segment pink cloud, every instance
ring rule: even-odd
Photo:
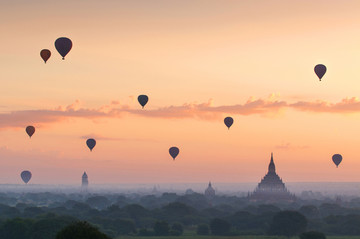
[[[101,106],[97,108],[88,108],[82,107],[81,103],[78,99],[73,103],[67,106],[59,106],[53,109],[25,110],[6,112],[0,112],[0,128],[23,127],[30,124],[36,124],[39,126],[46,124],[67,120],[73,118],[78,118],[89,119],[95,121],[104,118],[118,118],[130,114],[144,117],[161,118],[169,119],[174,118],[182,119],[185,118],[192,118],[204,120],[214,120],[222,118],[225,115],[242,115],[247,116],[256,114],[265,116],[273,114],[278,114],[282,111],[288,109],[318,113],[360,113],[360,102],[356,97],[342,99],[340,102],[332,103],[322,100],[289,102],[277,100],[272,94],[268,99],[257,99],[251,98],[243,104],[214,106],[211,100],[204,103],[186,103],[177,107],[172,105],[155,109],[148,109],[148,107],[144,109],[136,109],[126,105],[122,105],[117,101],[112,101],[110,104]]]
[[[148,141],[157,142],[157,141],[152,139],[138,138],[129,138],[113,137],[109,137],[96,134],[90,134],[88,135],[84,135],[79,138],[84,139],[86,139],[93,138],[97,140],[112,141]]]
[[[301,101],[294,103],[290,104],[289,107],[299,110],[304,111],[318,112],[335,113],[355,113],[360,112],[360,102],[357,97],[354,97],[350,98],[346,98],[337,103],[331,103],[324,101],[320,100],[313,102],[309,102]]]

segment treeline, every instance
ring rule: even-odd
[[[228,208],[224,205],[220,207],[215,207],[199,210],[182,203],[174,202],[157,209],[147,209],[137,204],[133,204],[122,207],[114,205],[102,210],[95,209],[84,203],[74,202],[71,208],[61,207],[55,208],[33,207],[26,207],[21,211],[14,207],[1,206],[0,238],[55,238],[55,234],[62,228],[75,221],[82,220],[97,226],[101,231],[111,237],[122,235],[157,236],[176,235],[182,235],[185,230],[201,235],[272,235],[285,234],[288,232],[274,231],[274,219],[280,212],[288,212],[272,205],[260,205],[249,207],[233,212],[228,212]],[[304,206],[295,212],[304,217],[300,232],[307,230],[317,230],[329,235],[360,235],[360,214],[342,214],[339,205],[330,204],[319,207],[313,206]],[[290,220],[283,220],[277,228],[291,228],[286,223]],[[333,215],[335,208],[341,213]],[[321,214],[330,214],[322,218]],[[327,212],[321,211],[328,208]]]
[[[279,228],[293,228],[289,225],[285,225],[292,220],[285,219],[277,225],[274,221],[275,217],[284,212],[295,212],[300,222],[299,230],[291,229],[298,234],[305,231],[319,231],[329,235],[360,235],[360,209],[356,207],[348,207],[332,202],[323,202],[315,201],[311,204],[302,205],[298,202],[289,204],[256,204],[248,202],[243,198],[222,196],[209,199],[200,194],[178,195],[171,193],[166,193],[159,196],[150,195],[132,198],[121,195],[106,196],[102,195],[90,195],[86,197],[82,195],[77,195],[74,200],[69,200],[67,195],[63,197],[67,199],[60,202],[59,198],[48,201],[44,194],[38,194],[22,195],[21,203],[17,197],[10,201],[16,205],[0,204],[0,238],[35,238],[54,239],[56,234],[59,230],[76,221],[86,221],[100,229],[100,231],[112,238],[123,235],[150,236],[182,235],[185,231],[189,233],[201,235],[286,235],[290,232],[279,231],[275,226]],[[32,204],[37,200],[48,203],[44,206]],[[147,208],[143,205],[152,205]]]

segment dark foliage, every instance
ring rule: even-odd
[[[197,234],[200,235],[209,235],[210,231],[209,226],[206,224],[201,224],[197,226]]]
[[[210,225],[211,233],[214,235],[228,235],[230,232],[231,224],[227,221],[222,219],[216,218],[212,220],[211,219]]]
[[[165,236],[169,235],[170,228],[168,223],[165,221],[157,221],[154,226],[153,230],[154,230],[155,235],[160,236]]]
[[[31,227],[33,223],[33,221],[29,219],[25,219],[17,218],[16,219],[12,219],[7,221],[1,226],[0,231],[0,238],[13,239],[20,239],[29,238],[30,230]]]
[[[183,234],[183,227],[181,223],[175,222],[171,227],[170,234],[173,235],[179,236]]]
[[[270,235],[278,235],[290,237],[293,236],[298,235],[306,230],[307,224],[307,219],[303,215],[298,212],[294,211],[283,211],[276,214],[275,215],[270,225],[269,232]]]
[[[95,227],[84,221],[79,221],[74,223],[67,226],[58,232],[56,236],[56,239],[111,239],[107,235],[101,232]]]
[[[326,237],[324,233],[316,231],[308,231],[310,232],[305,232],[300,234],[300,239],[326,239]]]

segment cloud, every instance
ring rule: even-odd
[[[155,109],[148,107],[144,109],[138,108],[132,108],[128,105],[123,105],[118,101],[113,101],[109,104],[101,106],[97,108],[89,108],[83,107],[81,101],[77,100],[73,103],[67,106],[59,106],[52,109],[24,110],[5,112],[0,112],[0,128],[24,127],[30,124],[35,124],[38,126],[78,118],[93,120],[95,122],[101,119],[112,118],[119,118],[130,114],[145,117],[168,119],[177,119],[192,118],[204,120],[216,120],[222,118],[226,115],[241,115],[245,116],[254,115],[264,115],[262,116],[277,115],[284,110],[291,109],[298,111],[318,113],[334,113],[339,114],[360,113],[360,103],[359,99],[355,97],[342,99],[340,102],[334,103],[321,100],[311,101],[302,101],[290,102],[279,100],[277,95],[272,94],[268,98],[264,99],[251,97],[246,102],[242,104],[214,106],[212,99],[204,103],[187,103],[177,106],[172,105]]]
[[[331,103],[324,101],[320,100],[313,102],[309,102],[301,101],[294,103],[293,103],[288,106],[297,110],[314,112],[329,113],[356,113],[360,112],[360,102],[358,98],[357,97],[353,97],[351,98],[346,98],[337,103]]]
[[[138,138],[130,138],[112,137],[104,136],[96,134],[90,134],[88,135],[84,135],[79,138],[84,139],[86,139],[93,138],[97,140],[108,141],[147,141],[147,142],[151,141],[153,142],[157,142],[157,141],[152,139]]]
[[[125,109],[129,106],[124,105],[114,111],[114,101],[109,105],[104,105],[98,108],[85,108],[81,107],[81,103],[78,99],[75,102],[67,106],[59,106],[52,109],[26,110],[13,111],[9,112],[4,112],[0,113],[0,128],[24,127],[30,124],[36,124],[37,126],[41,126],[44,124],[53,123],[67,120],[73,118],[83,118],[93,120],[102,118],[115,117],[121,117],[121,113],[126,113]]]

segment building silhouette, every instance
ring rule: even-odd
[[[262,179],[252,194],[249,194],[250,201],[255,201],[276,202],[280,201],[285,202],[292,202],[296,200],[295,196],[288,191],[286,187],[281,178],[277,175],[275,165],[273,158],[273,153],[271,153],[271,159],[268,167],[268,171],[266,175]]]
[[[88,181],[88,177],[85,171],[84,172],[82,176],[82,183],[81,188],[83,192],[87,192],[89,182]]]
[[[211,198],[215,196],[215,191],[212,187],[211,182],[209,182],[207,189],[205,191],[205,195],[207,198]]]

